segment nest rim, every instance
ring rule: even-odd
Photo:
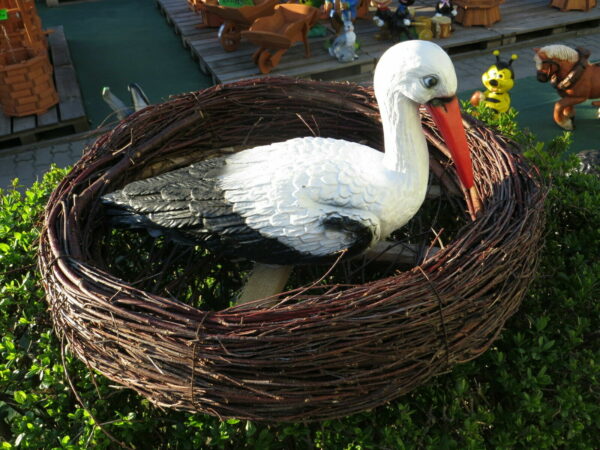
[[[215,129],[227,129],[210,111],[215,106],[247,111],[250,99],[259,98],[257,108],[273,104],[284,109],[305,99],[307,110],[350,108],[369,128],[371,141],[381,140],[377,106],[370,88],[342,83],[326,83],[275,77],[214,86],[199,92],[181,95],[132,115],[96,141],[52,194],[47,206],[38,261],[56,329],[78,357],[110,379],[132,388],[158,405],[219,416],[270,422],[310,421],[336,418],[375,407],[406,393],[455,364],[473,359],[483,353],[499,334],[505,321],[516,311],[535,272],[542,231],[545,190],[535,170],[512,151],[514,144],[473,118],[465,117],[470,145],[485,140],[503,178],[500,187],[484,167],[490,162],[487,153],[475,154],[476,184],[483,195],[484,211],[474,220],[465,224],[453,242],[409,272],[315,296],[308,295],[295,302],[282,302],[274,307],[255,302],[218,311],[203,311],[176,300],[142,291],[96,268],[86,252],[94,222],[77,216],[86,210],[92,218],[99,212],[98,197],[127,178],[126,174],[142,161],[150,171],[167,144],[169,157],[177,161],[184,143],[200,140],[187,130],[202,121],[205,138],[216,139]],[[485,274],[492,284],[487,289],[474,282],[458,293],[448,290],[448,284],[459,283],[465,269],[485,273],[484,262],[494,265]],[[264,117],[257,112],[242,127],[243,144],[260,145],[254,139]],[[424,115],[426,139],[444,155],[445,147]],[[341,133],[357,124],[353,117],[346,126],[339,116],[331,127],[342,127]],[[371,361],[379,341],[387,354]],[[460,186],[452,169],[445,168],[442,176],[449,175],[455,187]],[[302,116],[295,126],[304,131],[310,126]],[[502,227],[490,231],[490,223],[503,219]],[[472,216],[475,212],[467,194],[464,201]],[[510,249],[503,248],[499,242],[510,236]],[[486,248],[480,244],[485,237],[496,244]],[[502,277],[502,270],[513,265],[510,276]],[[412,291],[414,304],[404,300]],[[528,244],[530,252],[516,251]],[[485,193],[502,197],[499,202]]]

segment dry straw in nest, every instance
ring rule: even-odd
[[[520,303],[535,270],[543,223],[544,190],[538,183],[536,174],[512,149],[511,143],[474,119],[465,118],[474,160],[476,182],[485,210],[472,221],[452,166],[429,118],[423,111],[423,124],[429,142],[433,177],[446,194],[444,204],[455,204],[450,222],[459,223],[452,241],[417,266],[362,283],[316,283],[290,293],[273,307],[263,301],[214,311],[178,300],[179,295],[195,296],[191,279],[217,273],[225,266],[201,251],[169,273],[178,256],[159,254],[163,267],[152,279],[163,278],[158,289],[145,289],[150,275],[129,282],[109,271],[114,265],[103,250],[107,233],[99,197],[133,180],[236,149],[311,134],[364,142],[376,148],[382,148],[381,124],[372,89],[352,85],[272,78],[246,81],[179,96],[136,113],[97,140],[53,193],[47,207],[39,262],[56,329],[79,359],[109,378],[135,390],[161,406],[259,421],[309,421],[335,418],[378,406],[407,392],[456,364],[475,358],[488,348]],[[440,244],[440,229],[433,233],[428,220],[416,218],[425,225],[418,233],[425,249]]]

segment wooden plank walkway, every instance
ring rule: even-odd
[[[54,79],[59,98],[59,104],[53,107],[44,114],[21,117],[7,117],[0,110],[0,148],[4,148],[33,143],[45,139],[63,136],[88,130],[89,124],[85,111],[81,94],[65,36],[62,26],[56,28],[50,33],[48,38],[51,60],[54,70]]]
[[[463,27],[456,24],[454,33],[448,38],[436,41],[451,54],[493,48],[560,33],[600,26],[600,6],[586,12],[575,11],[563,12],[548,6],[548,0],[507,0],[500,7],[502,20],[491,27]],[[156,0],[158,7],[180,37],[184,46],[188,48],[204,73],[211,76],[214,83],[224,83],[262,75],[250,57],[257,47],[242,39],[239,48],[232,52],[225,52],[218,41],[216,28],[199,28],[200,16],[190,10],[185,0]],[[325,80],[360,80],[372,71],[379,57],[392,43],[374,40],[376,28],[370,21],[358,20],[355,27],[361,47],[358,59],[351,63],[340,64],[329,55],[326,48],[326,40],[331,38],[310,38],[312,57],[304,59],[302,44],[296,44],[285,53],[280,63],[270,75],[283,75]],[[415,3],[417,15],[433,16],[433,2],[421,0]]]

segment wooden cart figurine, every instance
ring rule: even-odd
[[[519,57],[515,54],[511,55],[511,59],[507,62],[500,59],[500,52],[496,49],[493,53],[496,57],[496,63],[492,65],[483,73],[482,78],[483,85],[487,88],[485,92],[477,91],[471,97],[470,102],[475,106],[482,104],[498,113],[505,113],[510,107],[511,100],[509,92],[514,86],[514,72],[512,66],[513,61]]]
[[[208,3],[217,6],[219,2],[216,0],[187,0],[188,5],[190,9],[199,15],[201,19],[201,23],[196,25],[197,28],[216,28],[220,27],[223,23],[223,19],[215,14],[209,12],[204,6]]]
[[[208,13],[219,17],[224,21],[218,32],[218,37],[222,46],[225,51],[233,51],[237,49],[241,40],[241,32],[248,29],[257,18],[272,15],[275,7],[280,0],[251,0],[253,6],[243,6],[239,7],[223,6],[219,4],[205,3],[204,8]]]
[[[308,32],[318,19],[319,9],[303,4],[281,4],[276,6],[273,15],[257,19],[248,30],[242,32],[243,37],[260,47],[253,55],[253,60],[258,66],[262,74],[266,74],[272,71],[279,63],[284,53],[296,42],[303,42],[305,50],[305,57],[310,57],[310,50],[308,42]]]

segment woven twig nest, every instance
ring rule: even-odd
[[[56,329],[68,341],[69,349],[90,366],[118,383],[131,387],[158,405],[220,416],[265,421],[305,421],[335,418],[378,406],[407,392],[456,364],[475,358],[487,349],[519,305],[534,274],[542,230],[544,189],[538,184],[536,173],[511,151],[512,144],[474,119],[466,117],[477,186],[484,205],[483,212],[473,221],[452,166],[428,116],[423,112],[424,127],[430,143],[432,179],[441,185],[444,196],[423,208],[402,239],[421,242],[420,265],[406,269],[391,267],[371,281],[363,281],[365,269],[344,282],[313,268],[319,281],[291,292],[273,307],[264,301],[227,308],[231,295],[218,286],[218,280],[241,279],[236,265],[196,248],[187,252],[165,244],[145,251],[146,235],[112,230],[106,225],[99,197],[131,181],[237,149],[312,134],[362,142],[382,149],[381,123],[371,89],[354,85],[272,78],[246,81],[177,97],[134,114],[97,140],[53,193],[47,207],[39,261]],[[224,309],[210,308],[203,300],[204,291],[225,297]],[[450,243],[437,218],[450,212],[446,225],[455,227]],[[121,233],[116,252],[109,242]],[[435,246],[441,249],[431,257],[427,250]]]

